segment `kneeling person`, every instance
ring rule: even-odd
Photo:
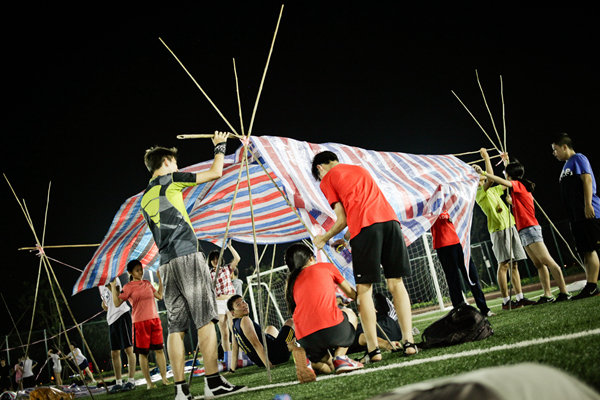
[[[262,341],[262,331],[261,326],[249,318],[249,309],[248,305],[240,295],[233,295],[227,302],[227,307],[231,311],[233,318],[232,323],[233,335],[232,356],[230,359],[230,370],[235,371],[237,364],[237,355],[240,347],[254,363],[261,367],[265,366],[267,361],[267,357]],[[288,361],[291,353],[288,344],[293,343],[295,337],[293,323],[292,319],[288,319],[279,332],[274,326],[268,326],[265,330],[267,345],[269,366],[271,366],[284,363]]]
[[[363,364],[351,360],[346,355],[349,346],[353,343],[357,324],[357,316],[353,311],[347,308],[340,310],[336,303],[336,288],[339,287],[349,298],[356,299],[356,292],[344,278],[339,271],[333,264],[317,262],[310,248],[303,244],[295,244],[286,249],[285,260],[290,272],[287,283],[286,296],[288,308],[293,315],[296,336],[300,345],[305,349],[314,369],[324,373],[329,373],[334,370],[338,373],[362,368]],[[330,354],[329,350],[333,350],[334,360]]]

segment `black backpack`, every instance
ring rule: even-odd
[[[475,308],[467,304],[463,304],[457,308],[450,311],[447,315],[436,321],[426,328],[422,334],[422,342],[418,345],[422,348],[444,347],[467,342],[482,340],[492,335],[493,330],[489,322],[485,316]]]

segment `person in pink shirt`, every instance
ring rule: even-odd
[[[163,384],[170,384],[166,376],[166,360],[163,349],[163,334],[161,322],[158,314],[155,299],[162,300],[163,286],[160,274],[157,270],[159,286],[157,291],[149,281],[143,279],[143,266],[139,260],[131,260],[127,266],[127,270],[130,274],[130,282],[123,286],[122,293],[118,292],[117,286],[114,280],[110,283],[114,304],[117,308],[125,301],[129,301],[132,309],[134,352],[139,354],[140,366],[147,383],[147,389],[155,388],[150,376],[148,364],[148,355],[150,350],[154,350],[161,375]]]
[[[566,301],[570,299],[562,272],[559,266],[550,254],[543,240],[541,228],[535,216],[535,208],[534,199],[532,193],[536,184],[524,178],[524,166],[518,161],[514,161],[506,165],[505,172],[506,179],[485,172],[478,166],[473,166],[479,174],[486,176],[489,180],[502,185],[510,189],[510,197],[517,228],[522,244],[538,271],[540,282],[544,291],[544,295],[540,297],[536,304]],[[560,292],[555,299],[550,288],[550,272],[555,280]]]

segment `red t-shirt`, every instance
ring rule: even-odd
[[[337,325],[343,320],[343,313],[338,307],[336,301],[336,289],[338,284],[345,280],[339,271],[333,264],[327,263],[317,263],[303,269],[296,279],[293,289],[293,295],[296,306],[293,316],[296,338],[300,339],[310,334],[322,329]]]
[[[513,207],[513,213],[515,218],[517,230],[519,231],[531,226],[540,225],[535,216],[535,208],[532,194],[528,191],[522,183],[516,180],[512,180],[511,182],[513,186],[512,188],[511,195]]]
[[[346,213],[348,229],[352,238],[358,234],[362,228],[378,223],[394,220],[398,221],[396,214],[367,170],[362,167],[348,164],[338,164],[329,170],[320,183],[320,187],[332,208],[336,202],[341,202]]]
[[[442,212],[431,228],[431,230],[433,241],[433,248],[436,249],[460,243],[460,241],[453,224],[451,221],[449,213],[446,211]]]
[[[132,310],[132,323],[149,320],[155,318],[159,318],[156,307],[154,293],[156,290],[150,282],[146,280],[139,281],[132,281],[123,286],[123,289],[119,296],[121,300],[130,302]]]

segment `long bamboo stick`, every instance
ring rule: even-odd
[[[476,154],[480,153],[480,150],[473,150],[475,151],[471,151],[462,153],[451,154],[452,156],[456,156],[456,157],[465,155]],[[487,151],[491,151],[495,149],[493,148],[488,148]]]
[[[456,97],[461,104],[473,119],[494,147],[498,152],[498,153],[502,153],[502,152],[496,145],[490,137],[487,132],[482,126],[477,119],[471,112],[468,108],[462,101],[456,93],[452,90],[451,89],[452,94]]]
[[[481,159],[479,160],[473,161],[466,163],[470,165],[478,163],[482,161],[485,161],[485,159]],[[489,157],[490,159],[495,158],[501,157],[502,155],[503,154],[500,154],[492,156]]]
[[[486,99],[486,97],[479,78],[478,71],[476,70],[475,69],[477,81],[487,110],[491,120],[493,129],[499,142],[500,147],[503,153],[504,152],[505,152],[504,148],[496,127],[494,119]]]
[[[254,107],[248,130],[247,136],[250,137],[252,132],[255,116],[263,86],[273,49],[277,35],[281,18],[283,13],[284,5],[282,4],[281,8],[271,45],[261,80]]]
[[[214,133],[212,134],[183,134],[177,135],[177,139],[199,139],[208,138],[212,139],[214,137]],[[245,137],[242,135],[232,133],[228,133],[227,137],[228,139],[233,138],[238,138],[240,139]]]
[[[167,49],[180,65],[195,84],[200,90],[209,102],[233,132],[237,134],[237,132],[222,113],[212,100],[187,69],[184,65],[175,54],[159,36],[159,39],[161,42]]]
[[[76,244],[74,245],[46,245],[39,246],[22,247],[17,249],[20,250],[30,250],[48,249],[70,248],[92,247],[97,247],[101,245],[99,244]]]
[[[500,75],[500,87],[501,97],[502,107],[503,129],[503,133],[504,143],[503,148],[505,153],[508,153],[507,144],[507,134],[506,123],[505,106],[504,97],[503,86],[503,82],[502,75]]]

